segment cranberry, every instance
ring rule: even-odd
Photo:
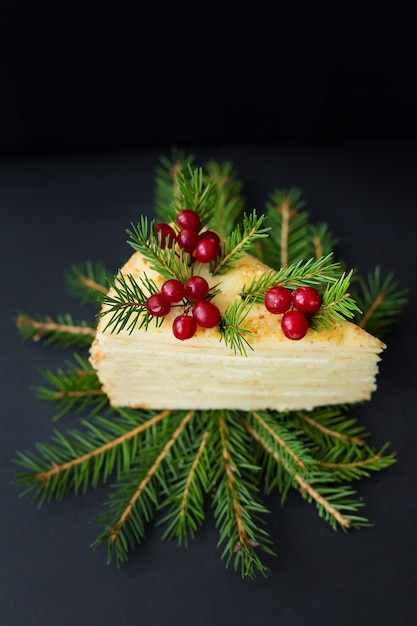
[[[194,252],[194,256],[196,260],[202,263],[207,263],[213,261],[218,257],[219,253],[219,243],[213,238],[205,238],[199,240],[195,248]]]
[[[286,337],[293,340],[299,340],[303,338],[306,334],[309,327],[307,318],[300,311],[292,310],[285,313],[284,314],[281,320],[281,327]]]
[[[219,245],[220,243],[220,238],[218,234],[214,231],[210,230],[206,230],[200,234],[200,240],[207,239],[214,239]]]
[[[207,281],[202,277],[197,275],[189,278],[185,283],[185,293],[188,299],[193,301],[202,300],[206,297],[209,291],[209,285]]]
[[[146,304],[146,308],[149,313],[154,316],[158,317],[162,317],[168,314],[169,310],[170,312],[171,304],[160,294],[154,294],[148,298]]]
[[[290,309],[292,304],[292,295],[290,290],[282,286],[276,286],[271,288],[267,291],[265,295],[264,302],[266,309],[270,312],[274,314],[280,314],[284,313]]]
[[[221,315],[218,307],[211,302],[206,300],[201,300],[196,303],[193,307],[192,312],[194,318],[199,325],[205,328],[211,328],[218,325]]]
[[[312,287],[306,286],[302,286],[295,289],[292,295],[292,300],[294,308],[302,313],[307,314],[313,314],[317,312],[321,305],[321,297],[318,291]]]
[[[197,329],[197,323],[193,316],[187,315],[180,315],[173,320],[172,330],[175,337],[180,340],[185,340],[191,338],[195,333]]]
[[[176,222],[180,228],[185,229],[189,229],[197,231],[200,227],[201,224],[199,216],[196,212],[190,209],[184,209],[179,212],[176,216]]]
[[[178,280],[174,279],[170,279],[163,283],[161,290],[161,294],[168,302],[175,303],[180,302],[185,296],[185,288],[183,283]]]
[[[161,249],[165,249],[166,246],[171,247],[174,242],[175,244],[176,238],[176,234],[173,228],[169,224],[163,223],[159,223],[155,225],[155,232],[156,236],[160,242]]]
[[[195,230],[187,228],[183,228],[177,235],[177,241],[179,246],[186,252],[193,252],[199,240],[199,235]]]

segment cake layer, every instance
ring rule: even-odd
[[[343,322],[330,331],[318,332],[310,329],[301,341],[292,341],[286,338],[280,328],[280,316],[268,313],[262,304],[255,304],[243,324],[253,334],[248,338],[251,346],[246,355],[236,354],[222,341],[218,328],[210,329],[199,328],[195,336],[185,341],[180,341],[173,336],[171,328],[173,319],[181,312],[175,306],[159,328],[152,323],[147,330],[137,328],[130,332],[113,333],[106,326],[108,320],[105,315],[100,321],[90,357],[112,405],[158,409],[201,409],[272,410],[307,409],[329,404],[354,403],[369,399],[376,386],[375,380],[378,370],[379,354],[385,346],[381,342],[350,322]],[[271,269],[247,254],[236,266],[224,276],[211,277],[205,268],[202,273],[211,285],[217,284],[222,291],[213,300],[222,312],[238,297],[244,285],[248,285],[254,275]],[[158,284],[162,284],[163,279],[147,267],[147,263],[139,253],[135,253],[121,271],[139,278],[144,272]]]

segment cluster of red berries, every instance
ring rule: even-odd
[[[207,263],[213,261],[218,257],[220,249],[220,237],[213,231],[207,230],[200,233],[201,223],[199,215],[194,211],[190,209],[183,209],[176,214],[175,222],[180,231],[176,232],[170,224],[162,223],[156,224],[155,229],[156,236],[160,238],[160,242],[161,248],[170,247],[175,243],[186,252],[191,253],[196,261],[203,263]]]
[[[164,282],[159,293],[153,294],[147,299],[146,308],[149,314],[158,317],[164,317],[171,311],[171,306],[180,303],[184,306],[184,313],[175,318],[172,325],[172,330],[175,337],[181,340],[189,339],[196,333],[197,327],[211,328],[218,325],[221,316],[220,311],[211,301],[206,299],[209,293],[210,288],[206,279],[198,275],[193,275],[183,283],[176,279],[170,279]]]
[[[293,340],[298,340],[303,338],[307,333],[309,326],[308,316],[312,315],[318,311],[321,305],[321,296],[317,290],[308,286],[303,286],[296,288],[292,293],[288,288],[281,286],[276,286],[269,289],[265,294],[264,303],[267,310],[274,314],[283,314],[281,320],[281,327],[286,337]]]
[[[170,279],[164,282],[159,293],[151,295],[146,302],[146,308],[149,314],[158,317],[165,317],[170,311],[172,306],[179,305],[183,306],[184,312],[175,318],[172,325],[172,330],[175,337],[181,340],[191,339],[197,331],[197,327],[212,328],[218,325],[221,316],[220,311],[207,297],[209,293],[210,287],[206,279],[198,275],[194,275],[187,279],[184,283],[176,279]],[[155,227],[155,234],[159,240],[161,249],[170,248],[176,244],[183,250],[192,255],[192,259],[201,263],[209,263],[218,257],[220,249],[220,238],[214,231],[208,230],[201,232],[201,221],[198,213],[190,209],[182,209],[176,216],[175,221],[178,232],[168,223],[158,223]]]

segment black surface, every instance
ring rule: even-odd
[[[33,449],[34,442],[48,440],[53,429],[51,408],[37,401],[30,387],[44,382],[38,369],[63,367],[72,353],[19,340],[10,318],[18,308],[31,313],[54,314],[70,311],[77,318],[91,313],[67,295],[62,277],[72,263],[92,259],[117,269],[129,254],[124,229],[142,213],[151,214],[154,172],[159,151],[7,161],[0,163],[1,259],[2,270],[0,395],[2,403],[0,428],[1,454],[1,518],[0,623],[5,626],[169,625],[210,626],[217,624],[304,626],[414,625],[417,613],[415,449],[417,438],[415,380],[416,208],[416,142],[403,140],[343,143],[213,146],[193,150],[202,163],[210,158],[233,160],[244,180],[249,207],[261,208],[274,186],[300,186],[316,221],[327,220],[339,241],[339,253],[364,273],[379,263],[385,273],[393,269],[402,285],[413,288],[410,303],[389,337],[380,372],[378,392],[359,412],[377,446],[388,440],[398,455],[398,464],[358,484],[359,493],[367,503],[365,511],[376,526],[347,534],[333,532],[296,493],[290,495],[283,511],[276,496],[267,500],[272,512],[268,523],[280,556],[270,560],[270,576],[242,582],[238,574],[225,570],[216,543],[218,538],[211,516],[188,549],[161,542],[162,529],[150,529],[147,540],[120,570],[106,565],[104,551],[92,552],[89,547],[98,530],[88,522],[98,517],[105,489],[45,506],[40,512],[12,484],[12,458],[16,450]],[[78,418],[68,417],[56,427],[68,427]]]
[[[263,141],[408,136],[417,133],[417,91],[415,81],[417,53],[417,6],[412,0],[344,2],[320,2],[267,0],[244,4],[235,0],[226,0],[217,5],[205,0],[172,3],[128,2],[116,7],[110,2],[55,5],[22,1],[3,3],[1,19],[0,56],[0,155],[34,155],[51,153],[144,148],[186,142],[198,145],[217,142]]]

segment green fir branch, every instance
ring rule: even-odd
[[[358,277],[358,284],[353,286],[353,292],[358,304],[360,311],[356,311],[355,321],[362,328],[379,338],[383,338],[391,328],[395,320],[403,311],[408,301],[409,289],[400,289],[398,281],[396,281],[393,271],[383,278],[379,265],[372,272],[368,273],[367,277]]]
[[[323,519],[335,530],[341,529],[345,532],[351,528],[370,527],[370,521],[365,517],[358,514],[364,506],[364,502],[357,498],[357,492],[348,485],[330,485],[326,483],[327,473],[320,474],[316,473],[313,479],[306,481],[295,480],[295,486],[298,490],[303,498],[309,502],[315,504],[319,516]]]
[[[196,532],[205,519],[205,500],[208,493],[213,488],[211,467],[215,461],[210,454],[211,447],[210,442],[211,430],[209,426],[200,432],[190,441],[189,448],[185,452],[177,469],[177,477],[169,483],[169,489],[165,499],[161,505],[161,509],[169,509],[159,523],[167,526],[162,539],[178,539],[179,545],[189,546],[189,540],[194,538]],[[206,424],[206,419],[202,420]]]
[[[89,420],[81,420],[84,430],[70,429],[65,434],[55,429],[51,443],[40,443],[36,444],[37,452],[17,453],[15,463],[24,469],[16,473],[16,483],[25,487],[25,493],[33,493],[33,502],[38,502],[39,506],[53,499],[61,500],[68,491],[86,492],[89,487],[95,487],[101,482],[106,482],[115,469],[118,474],[128,471],[137,452],[140,437],[169,415],[169,411],[156,412],[117,409],[117,417],[107,418],[100,416],[94,416]]]
[[[237,177],[237,171],[230,162],[219,163],[215,161],[208,161],[205,166],[205,170],[206,180],[214,182],[214,210],[210,224],[210,228],[217,232],[222,239],[225,239],[233,230],[244,208],[245,201],[242,193],[243,187],[242,182]]]
[[[363,505],[362,501],[352,498],[357,493],[347,485],[329,485],[327,472],[320,472],[316,469],[307,477],[302,476],[299,472],[290,472],[282,455],[268,443],[257,430],[247,423],[246,428],[264,452],[264,474],[274,475],[274,465],[276,465],[276,472],[280,479],[286,478],[282,485],[277,479],[277,486],[283,498],[290,487],[296,489],[307,501],[316,505],[319,516],[329,523],[334,530],[340,528],[345,531],[352,527],[370,526],[369,521],[364,517],[357,515]]]
[[[124,275],[120,273],[111,284],[111,290],[106,295],[102,297],[102,303],[105,307],[99,312],[99,317],[108,317],[104,331],[108,329],[113,333],[118,333],[125,329],[129,334],[135,329],[148,328],[150,323],[154,322],[157,328],[163,323],[163,319],[149,314],[146,308],[146,304],[147,300],[150,296],[159,292],[159,290],[155,283],[144,274],[140,277],[139,282],[131,275]]]
[[[340,275],[340,264],[332,261],[333,256],[331,252],[327,256],[316,259],[312,257],[305,261],[301,260],[291,265],[283,267],[277,270],[272,270],[260,276],[255,276],[248,285],[243,285],[240,296],[250,301],[259,302],[263,302],[266,291],[272,287],[277,286],[283,286],[291,290],[301,286],[310,285],[321,291],[330,284],[335,283]]]
[[[255,334],[244,326],[244,322],[252,307],[252,304],[243,300],[237,300],[230,305],[228,305],[221,318],[219,326],[220,336],[220,341],[224,341],[225,345],[231,349],[236,353],[247,356],[247,349],[254,350],[249,340]]]
[[[166,279],[170,279],[174,278],[184,282],[188,278],[190,273],[189,266],[189,254],[185,253],[181,250],[177,251],[174,245],[170,247],[161,248],[161,242],[160,237],[155,235],[155,220],[150,222],[146,216],[141,216],[140,220],[136,225],[132,223],[131,228],[126,231],[130,238],[128,242],[131,247],[135,250],[141,252],[144,258],[148,260],[150,268],[157,272]]]
[[[190,421],[194,416],[195,411],[171,413],[168,420],[163,421],[164,431],[158,428],[154,434],[154,445],[147,445],[142,447],[140,456],[135,464],[121,476],[119,482],[114,485],[108,499],[106,509],[100,521],[105,527],[104,532],[97,538],[92,547],[96,549],[107,543],[107,556],[109,563],[115,555],[117,564],[127,559],[129,550],[141,542],[145,534],[147,524],[152,518],[160,505],[161,493],[167,491],[167,477],[172,466],[169,462],[169,456],[173,453],[173,449],[184,434]],[[168,462],[168,473],[166,466]]]
[[[330,329],[340,322],[347,318],[351,320],[360,310],[355,301],[349,294],[349,289],[353,271],[352,269],[349,273],[343,273],[341,277],[335,282],[329,285],[324,292],[322,298],[322,304],[318,312],[314,314],[310,320],[310,326],[316,330]]]
[[[271,194],[266,206],[268,219],[271,229],[269,237],[262,242],[262,257],[265,263],[275,268],[290,265],[308,257],[308,213],[301,210],[305,204],[301,196],[301,191],[295,187],[288,189],[275,189]]]
[[[74,353],[74,362],[67,364],[67,370],[58,369],[55,373],[49,370],[40,371],[50,386],[36,386],[35,391],[39,400],[54,403],[55,419],[58,419],[72,410],[77,414],[88,409],[91,415],[96,414],[109,404],[95,371],[88,360]]]
[[[385,469],[393,465],[396,461],[396,457],[395,453],[385,454],[389,444],[385,444],[380,450],[376,450],[372,447],[367,445],[358,447],[352,445],[342,451],[340,447],[327,450],[320,458],[319,463],[321,471],[328,474],[327,482],[339,482],[343,481],[348,482],[370,477],[371,473]]]
[[[344,451],[351,446],[365,446],[369,436],[364,426],[358,424],[358,420],[354,417],[348,415],[348,410],[340,406],[330,406],[328,407],[319,407],[311,411],[292,411],[288,417],[288,420],[309,439],[323,449],[338,449],[340,446]]]
[[[258,434],[258,440],[264,441],[270,460],[263,454],[264,466],[263,478],[266,492],[270,492],[277,487],[281,494],[281,502],[285,501],[288,491],[292,484],[294,473],[304,477],[308,476],[313,472],[316,462],[312,455],[311,447],[299,435],[293,427],[289,425],[286,414],[266,411],[253,411],[246,416],[246,428],[251,435]],[[277,457],[281,460],[278,469],[275,463],[269,461]]]
[[[194,156],[178,149],[173,146],[170,157],[164,156],[160,156],[160,166],[157,167],[155,181],[154,208],[155,214],[160,222],[170,222],[173,218],[173,209],[179,195],[179,190],[177,178],[180,172],[189,172],[189,166],[193,166]]]
[[[305,254],[305,258],[313,257],[317,259],[327,256],[334,252],[334,249],[337,243],[337,239],[335,239],[333,233],[331,232],[327,223],[319,223],[317,224],[308,224],[308,234],[309,248]]]
[[[238,224],[222,244],[219,257],[212,263],[210,268],[213,275],[225,273],[234,266],[238,259],[242,258],[244,254],[253,248],[255,242],[266,237],[270,228],[261,228],[265,218],[265,214],[258,217],[255,210],[249,216],[244,212],[242,224]]]
[[[218,462],[216,488],[213,500],[214,514],[219,534],[219,545],[223,546],[222,558],[225,559],[226,567],[232,565],[235,571],[240,570],[242,577],[254,578],[257,572],[265,575],[268,569],[260,559],[259,550],[269,554],[274,554],[268,532],[264,528],[264,518],[268,511],[261,502],[257,486],[260,468],[253,464],[250,439],[238,416],[226,411],[218,411],[217,416],[218,426],[216,446]]]
[[[65,276],[67,288],[70,294],[81,300],[82,303],[87,304],[92,303],[96,305],[100,294],[107,294],[108,286],[108,277],[112,275],[103,264],[87,261],[84,263],[72,265],[66,273]]]
[[[178,197],[176,203],[177,211],[185,209],[190,209],[195,211],[199,216],[202,229],[209,223],[213,217],[216,199],[215,188],[216,185],[214,181],[208,180],[202,167],[196,168],[189,166],[185,169],[180,171],[177,176],[178,190]]]
[[[94,325],[86,321],[74,320],[70,314],[58,315],[54,318],[50,316],[31,315],[21,312],[15,319],[17,329],[21,337],[25,340],[31,339],[36,342],[42,340],[45,344],[54,346],[60,348],[66,348],[74,346],[82,347],[86,347],[90,346],[95,335],[96,329]]]

